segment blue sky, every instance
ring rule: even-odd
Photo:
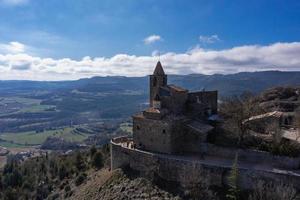
[[[42,79],[47,72],[47,79],[73,79],[98,75],[119,75],[140,76],[149,73],[155,60],[151,59],[159,50],[163,63],[165,57],[165,63],[171,73],[220,73],[271,69],[290,70],[296,70],[296,66],[300,66],[296,57],[292,57],[293,62],[286,66],[277,66],[283,64],[273,61],[263,62],[267,58],[259,58],[259,68],[257,64],[257,52],[269,47],[269,53],[276,49],[279,53],[278,57],[282,57],[284,52],[290,51],[297,56],[300,38],[300,1],[266,0],[239,1],[209,0],[110,0],[0,0],[0,70],[7,76],[0,79]],[[247,51],[249,57],[255,57],[255,62],[251,64],[248,57],[239,67],[240,58],[236,57],[240,52],[233,55],[229,54],[231,49],[249,47]],[[211,62],[199,62],[193,57],[200,52],[200,58],[208,59],[213,54],[217,57],[212,66]],[[179,65],[177,61],[184,55],[192,55]],[[224,58],[234,60],[224,67]],[[56,66],[51,69],[47,59],[51,59],[51,64]],[[285,50],[278,50],[278,45],[284,46]],[[237,65],[228,71],[228,65]],[[38,67],[35,60],[42,60]],[[140,69],[143,64],[148,66],[144,69]],[[292,59],[289,53],[285,59]],[[138,69],[142,73],[132,73]],[[123,60],[126,66],[119,64]],[[221,57],[222,62],[215,62]],[[41,73],[39,77],[33,74]],[[63,64],[69,66],[64,68]],[[250,48],[260,48],[255,50]],[[127,67],[132,64],[132,68]]]

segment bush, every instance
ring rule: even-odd
[[[300,154],[300,145],[296,142],[283,140],[279,145],[270,144],[269,146],[269,150],[272,154],[276,155],[285,156],[294,157],[298,157]]]
[[[85,170],[86,166],[85,161],[83,157],[81,152],[79,150],[76,154],[75,161],[75,165],[78,171],[80,171]]]
[[[102,168],[104,164],[103,163],[103,156],[101,152],[99,151],[95,153],[92,159],[92,165],[98,169]]]
[[[75,185],[78,186],[82,184],[86,179],[86,177],[87,175],[83,173],[79,174],[80,175],[76,178],[75,182]]]
[[[72,196],[73,192],[74,191],[70,191],[66,193],[65,193],[64,197],[66,198]]]
[[[65,186],[64,191],[67,192],[71,191],[71,189],[70,185],[66,185],[68,186]]]
[[[69,175],[68,174],[68,173],[65,165],[63,164],[62,164],[59,169],[59,176],[60,180],[62,180]]]
[[[10,187],[8,187],[4,193],[4,199],[7,200],[13,200],[18,199],[18,195],[16,189],[14,189]]]
[[[90,156],[92,159],[94,155],[97,151],[96,147],[93,145],[90,149]]]

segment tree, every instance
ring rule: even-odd
[[[78,171],[84,170],[86,167],[86,165],[83,157],[80,151],[79,150],[76,154],[75,159],[75,165]]]
[[[92,159],[92,165],[98,169],[102,168],[104,164],[102,163],[104,163],[103,160],[103,156],[101,152],[99,151],[97,151],[94,155]]]
[[[238,178],[239,174],[238,169],[238,153],[236,153],[234,162],[231,169],[230,174],[228,178],[229,187],[228,194],[226,196],[227,199],[230,200],[238,200],[239,198]]]
[[[299,138],[300,140],[300,108],[298,108],[295,112],[294,122],[296,129],[296,138],[295,136],[296,141],[299,141],[300,143]]]
[[[59,167],[59,171],[58,172],[60,180],[62,180],[66,177],[67,177],[68,174],[65,164],[63,164]]]
[[[94,144],[90,149],[90,157],[92,158],[97,151],[96,147],[95,146]]]
[[[14,200],[18,199],[18,192],[16,191],[17,190],[10,187],[8,187],[5,191],[3,197],[4,195],[4,200]]]
[[[267,124],[266,125],[266,131],[270,136],[271,134],[273,138],[273,142],[277,144],[279,144],[281,142],[282,138],[282,133],[279,122],[275,121],[273,121]]]
[[[75,181],[75,185],[78,186],[82,184],[86,179],[87,175],[84,173],[80,173],[76,179]]]
[[[280,154],[281,152],[281,147],[282,135],[282,131],[281,131],[279,123],[275,121],[272,122],[266,125],[266,132],[272,136],[272,138],[271,149],[270,149],[273,154]]]
[[[235,96],[225,99],[221,106],[220,107],[220,113],[223,117],[225,122],[225,128],[229,130],[233,133],[237,135],[238,139],[238,145],[242,145],[245,136],[248,132],[249,128],[245,125],[244,121],[248,119],[252,116],[258,114],[262,112],[260,107],[259,106],[256,102],[254,97],[251,93],[247,92],[239,96]]]

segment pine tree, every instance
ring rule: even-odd
[[[99,151],[97,151],[94,155],[92,161],[92,165],[98,169],[102,168],[103,166],[103,156],[101,152]]]
[[[83,157],[80,151],[79,150],[76,154],[75,161],[75,165],[78,171],[81,171],[85,169],[86,167],[86,165]]]
[[[238,178],[239,174],[238,169],[238,153],[236,153],[234,162],[231,169],[230,174],[228,178],[229,187],[228,194],[226,196],[227,199],[230,200],[238,200],[239,198]]]

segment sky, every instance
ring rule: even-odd
[[[218,73],[225,74],[247,71],[277,70],[288,71],[300,71],[300,0],[294,0],[146,0],[0,0],[0,80],[71,80],[88,77],[99,76],[144,76],[153,73],[156,62],[160,59],[166,72],[170,74],[189,74],[193,73],[210,74]]]

